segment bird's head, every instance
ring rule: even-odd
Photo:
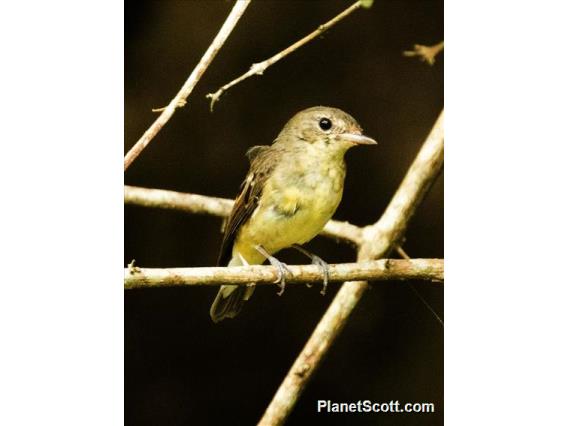
[[[340,109],[330,107],[318,106],[301,111],[289,120],[276,140],[280,143],[292,144],[300,147],[306,144],[322,152],[328,152],[332,155],[343,155],[349,148],[360,145],[374,145],[378,143],[373,139],[363,135],[361,127],[353,117]]]

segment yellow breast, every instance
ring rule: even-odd
[[[290,173],[290,168],[276,174],[267,182],[257,208],[251,217],[241,228],[237,236],[234,246],[233,253],[237,252],[251,264],[256,264],[264,262],[264,257],[256,251],[255,246],[260,244],[271,254],[294,244],[303,244],[315,237],[331,218],[340,202],[342,195],[344,170],[314,170]]]

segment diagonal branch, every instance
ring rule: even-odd
[[[366,260],[383,257],[402,239],[408,223],[442,168],[444,148],[443,142],[444,138],[443,124],[444,112],[442,111],[431,131],[395,194],[380,219],[373,225],[364,228],[363,233],[365,243],[361,247],[359,257]]]
[[[365,229],[363,244],[359,252],[358,261],[364,261],[385,256],[403,235],[409,220],[441,169],[443,160],[443,110],[431,132],[388,207],[377,223]],[[343,328],[347,320],[368,286],[366,281],[349,281],[343,285],[292,366],[260,421],[259,425],[274,426],[283,424],[309,380],[332,344]]]
[[[234,28],[242,15],[248,6],[251,0],[237,0],[229,15],[220,30],[191,74],[177,94],[163,110],[160,115],[130,150],[129,150],[124,159],[124,170],[126,170],[170,119],[178,107],[185,105],[187,98]]]
[[[273,285],[278,279],[278,269],[272,266],[255,266],[229,267],[169,268],[165,269],[140,268],[132,266],[125,269],[125,289],[173,286],[194,286],[198,285],[215,286],[223,284],[246,285],[252,282],[258,285]],[[444,278],[444,267],[442,259],[420,259],[400,260],[385,259],[357,263],[329,264],[329,282],[343,282],[349,280],[371,280],[375,281],[394,280],[424,280],[438,282],[442,282]],[[288,265],[289,272],[286,276],[286,284],[294,284],[322,282],[324,277],[321,266],[316,265]]]
[[[291,53],[322,34],[350,14],[361,7],[369,8],[372,3],[368,0],[359,0],[329,21],[321,25],[314,31],[295,43],[271,57],[261,62],[252,64],[248,71],[220,88],[214,93],[210,93],[205,96],[211,100],[210,105],[210,109],[212,112],[216,102],[218,102],[222,94],[230,88],[248,78],[254,75],[261,75],[272,65],[285,57]]]
[[[190,213],[207,214],[223,217],[229,216],[234,200],[158,189],[151,189],[125,185],[125,204],[137,205],[147,207],[160,208],[178,210]],[[321,235],[358,245],[362,242],[362,229],[347,222],[337,221],[330,221],[326,225]]]

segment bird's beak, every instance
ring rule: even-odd
[[[355,144],[358,145],[376,145],[377,143],[375,140],[369,137],[360,134],[352,133],[342,133],[340,136],[341,139]]]

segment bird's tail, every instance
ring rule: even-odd
[[[216,323],[226,318],[234,318],[241,310],[246,300],[245,296],[247,288],[244,286],[225,285],[220,288],[210,310],[210,315],[214,323]]]
[[[216,323],[226,318],[234,318],[241,310],[244,304],[251,296],[254,290],[254,285],[243,286],[231,285],[223,285],[219,290],[210,308],[210,315],[214,323]],[[229,262],[229,266],[242,266],[243,262],[239,259],[234,258]]]

